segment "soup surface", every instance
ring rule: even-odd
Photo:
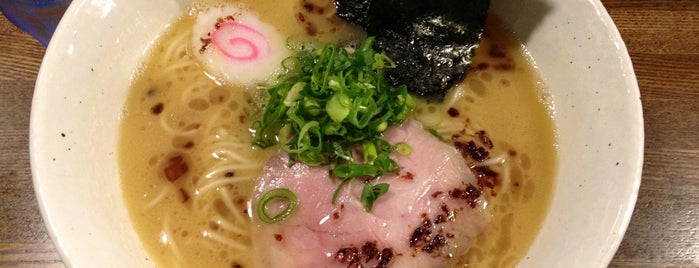
[[[121,125],[118,152],[123,191],[134,227],[154,262],[163,267],[249,267],[255,231],[250,217],[249,200],[255,179],[268,159],[277,152],[277,148],[261,149],[251,147],[253,138],[249,130],[255,114],[264,83],[245,86],[222,82],[205,70],[195,56],[199,48],[192,45],[193,29],[199,11],[240,4],[260,20],[271,25],[291,44],[321,45],[329,41],[343,46],[355,44],[364,37],[361,31],[336,19],[332,14],[333,2],[321,1],[313,4],[326,12],[318,12],[304,7],[309,1],[264,1],[241,0],[233,2],[198,2],[158,38],[133,83]],[[500,182],[492,191],[486,190],[487,209],[493,214],[490,230],[477,238],[469,252],[459,262],[459,267],[513,267],[525,255],[544,219],[551,199],[556,167],[555,134],[546,92],[523,46],[494,20],[490,19],[468,76],[449,91],[443,103],[419,101],[412,117],[443,137],[446,142],[476,140],[485,135],[492,143],[490,167],[499,174]]]

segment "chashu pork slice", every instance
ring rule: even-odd
[[[255,214],[258,229],[254,239],[257,267],[301,267],[305,268],[342,267],[445,267],[467,251],[473,239],[488,229],[490,216],[485,209],[485,203],[480,196],[476,180],[460,154],[451,146],[440,141],[428,132],[417,121],[408,121],[402,125],[388,129],[383,137],[392,144],[404,142],[412,147],[412,152],[408,155],[391,154],[401,168],[399,174],[386,174],[370,182],[391,184],[386,194],[377,199],[370,213],[366,212],[360,200],[364,180],[356,179],[340,190],[335,204],[331,203],[333,193],[341,181],[329,178],[329,167],[313,167],[298,163],[289,166],[288,154],[280,153],[268,162],[257,182],[252,199],[252,206],[256,207],[261,196],[268,191],[279,188],[289,188],[298,198],[298,204],[294,212],[283,221],[274,224],[262,223]]]

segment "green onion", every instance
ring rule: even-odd
[[[388,156],[393,150],[391,145],[381,137],[381,133],[391,126],[401,124],[408,116],[415,104],[405,85],[395,87],[389,84],[384,76],[384,68],[395,68],[396,64],[383,53],[378,53],[371,48],[375,38],[369,37],[363,41],[359,47],[351,53],[330,43],[326,45],[320,50],[302,48],[295,55],[284,60],[281,65],[286,71],[278,77],[278,83],[267,88],[264,105],[252,126],[255,137],[253,145],[264,148],[279,144],[282,150],[290,154],[290,161],[299,161],[308,165],[334,165],[330,174],[343,180],[334,195],[346,184],[345,179],[361,178],[370,179],[388,172],[399,172],[399,166]],[[356,159],[351,152],[359,144],[363,150],[362,159]]]
[[[395,145],[395,150],[399,155],[406,156],[412,153],[412,147],[406,143],[402,142],[400,142]]]
[[[340,191],[344,186],[352,180],[353,179],[343,179],[340,184],[335,190],[332,197],[331,203],[334,205],[336,204],[336,201]]]
[[[345,151],[349,151],[353,145],[368,142],[378,144],[380,135],[387,127],[402,123],[415,104],[404,85],[396,87],[389,85],[384,77],[384,68],[395,68],[395,63],[383,53],[378,53],[371,48],[374,40],[371,36],[365,40],[352,54],[329,43],[321,50],[302,49],[293,56],[284,60],[282,65],[287,71],[278,77],[278,83],[268,88],[264,106],[260,114],[253,124],[255,136],[254,145],[264,148],[280,143],[281,147],[293,158],[310,165],[325,165],[330,164],[337,159],[337,144]]]
[[[336,165],[333,170],[333,174],[342,179],[348,179],[361,177],[366,176],[375,176],[378,172],[378,168],[372,165],[368,164],[342,164],[340,165]]]
[[[376,185],[372,185],[368,182],[365,182],[361,196],[361,202],[364,207],[366,212],[371,212],[375,201],[381,196],[387,192],[389,188],[389,184],[385,183],[380,183]]]
[[[264,194],[261,198],[257,206],[256,210],[257,214],[261,221],[271,224],[279,222],[283,220],[289,216],[295,209],[298,203],[298,199],[296,195],[290,190],[286,188],[278,188],[269,191]],[[288,199],[288,203],[285,209],[274,217],[270,217],[266,212],[266,205],[271,201],[279,198],[283,198]]]
[[[369,164],[373,164],[378,155],[376,145],[372,142],[368,141],[364,141],[362,144],[362,150],[364,158],[364,161]]]
[[[428,128],[427,131],[439,140],[442,141],[444,141],[444,139],[438,131],[432,128]]]

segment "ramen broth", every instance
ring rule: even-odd
[[[246,87],[223,83],[211,78],[192,55],[200,48],[191,46],[192,30],[196,12],[189,12],[173,24],[157,39],[133,83],[121,124],[118,153],[123,191],[132,222],[151,259],[160,267],[249,267],[255,232],[249,207],[249,197],[256,177],[266,162],[278,150],[253,148],[249,129],[258,105],[262,85]],[[475,55],[472,70],[466,79],[450,90],[442,104],[419,100],[413,117],[449,141],[455,134],[460,139],[477,139],[475,132],[483,130],[494,145],[490,151],[492,169],[500,174],[501,182],[493,191],[486,189],[484,195],[492,216],[490,230],[477,238],[469,252],[459,262],[459,267],[513,267],[524,256],[536,235],[549,208],[556,169],[556,150],[554,129],[547,94],[522,44],[491,19],[487,23],[486,32]],[[272,25],[292,43],[322,44],[328,41],[346,45],[362,39],[362,32],[333,18],[328,12],[309,12],[300,1],[264,1],[242,0],[234,3],[241,3],[261,20]],[[200,10],[217,4],[199,2],[193,10]],[[318,6],[332,10],[332,2]]]

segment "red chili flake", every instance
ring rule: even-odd
[[[186,149],[189,149],[193,147],[194,146],[194,142],[190,141],[188,142],[184,145],[185,150]]]
[[[307,34],[310,36],[315,36],[317,33],[317,29],[315,25],[307,21],[305,29]]]
[[[478,199],[482,193],[483,192],[476,187],[470,184],[464,189],[455,188],[449,192],[450,196],[455,199],[461,199],[465,200],[470,207],[475,208]]]
[[[381,252],[380,256],[379,257],[379,262],[377,266],[375,267],[380,268],[386,268],[392,259],[393,257],[393,253],[392,249],[386,248],[384,248]]]
[[[218,30],[223,22],[225,22],[224,18],[217,18],[217,21],[214,26],[215,26],[215,29]]]
[[[447,244],[447,238],[443,235],[441,229],[438,234],[433,235],[432,229],[434,225],[427,216],[423,213],[423,222],[412,234],[409,241],[410,246],[418,250],[429,253],[433,253],[438,252],[441,248]],[[447,221],[449,216],[447,215],[438,215],[435,220],[434,224],[438,224]]]
[[[186,191],[186,190],[182,188],[178,189],[180,190],[181,195],[183,199],[183,203],[187,202],[190,198],[190,196]]]
[[[435,192],[431,195],[433,198],[436,198],[442,194],[444,193],[441,191],[437,191]]]
[[[298,15],[298,17],[299,21],[304,22],[305,22],[305,15],[304,17],[303,13],[299,12]]]
[[[432,233],[432,223],[424,214],[423,217],[423,221],[421,225],[414,230],[409,239],[409,244],[411,247],[415,247],[420,245],[430,237]]]
[[[186,174],[188,170],[188,166],[184,159],[181,155],[176,156],[171,158],[170,157],[168,165],[164,170],[165,175],[167,179],[171,182],[175,181],[185,174]]]
[[[491,188],[491,189],[500,184],[499,178],[498,177],[498,173],[494,171],[487,167],[472,167],[471,170],[476,177],[478,181],[478,185],[482,188]]]
[[[164,104],[161,102],[158,103],[152,107],[151,108],[151,112],[156,115],[161,114],[164,109]]]
[[[489,158],[489,152],[482,147],[476,146],[474,142],[470,141],[466,143],[458,142],[458,140],[455,144],[456,149],[461,152],[461,153],[464,158],[469,157],[474,160],[478,162],[482,162]]]
[[[422,247],[422,251],[429,253],[433,253],[441,248],[445,245],[446,245],[446,238],[441,234],[436,234],[428,243],[428,244]]]
[[[440,224],[446,222],[446,218],[447,216],[443,214],[440,214],[439,216],[438,214],[435,220],[434,224]]]
[[[492,45],[492,46],[489,51],[489,55],[495,58],[505,58],[507,55],[506,50],[501,47],[498,45]]]
[[[283,236],[280,234],[274,234],[274,237],[276,241],[281,241],[283,240]]]
[[[200,49],[199,48],[199,53],[202,54],[205,52],[212,43],[212,39],[210,38],[200,38],[200,40],[202,43],[202,45]]]
[[[406,172],[405,174],[401,176],[402,179],[409,180],[414,180],[414,174],[410,172]]]
[[[486,148],[491,149],[494,147],[492,142],[486,134],[487,133],[483,130],[479,131],[476,134],[481,142]]]
[[[462,129],[457,133],[452,135],[452,140],[456,140],[461,137],[465,135],[466,133],[466,129]]]
[[[356,247],[349,247],[347,248],[340,248],[335,255],[335,260],[340,263],[351,265],[356,264],[360,262],[360,258],[358,250]]]
[[[305,1],[303,6],[306,11],[311,12],[313,11],[314,7],[314,5],[309,3],[305,3]]]
[[[378,249],[376,244],[372,242],[366,242],[361,248],[361,252],[367,262],[379,256],[379,249]]]
[[[347,267],[357,268],[366,267],[373,267],[386,268],[392,259],[393,257],[393,251],[389,248],[384,248],[380,250],[376,243],[368,241],[360,248],[356,247],[350,247],[342,248],[335,253],[335,260],[340,263],[347,264]],[[379,262],[375,265],[371,266],[370,263],[375,260]],[[363,259],[363,261],[366,265],[361,264]]]
[[[450,107],[447,112],[448,112],[449,116],[454,117],[458,117],[460,115],[460,111],[458,109],[451,107]]]

